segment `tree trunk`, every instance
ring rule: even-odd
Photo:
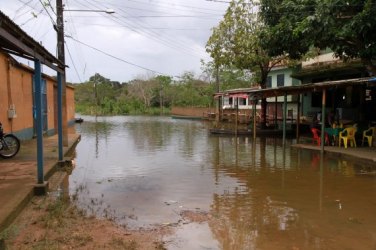
[[[262,89],[266,89],[266,85],[268,74],[270,71],[269,65],[269,61],[261,67],[261,82],[260,84]],[[267,101],[265,97],[264,96],[261,100],[261,120],[260,125],[261,129],[265,129],[266,127],[266,115]]]

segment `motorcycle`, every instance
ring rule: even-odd
[[[15,135],[11,134],[5,134],[3,131],[2,123],[0,123],[0,157],[5,159],[13,157],[19,152],[20,146],[20,141]]]

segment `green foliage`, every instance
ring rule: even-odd
[[[230,89],[251,87],[252,75],[246,70],[241,70],[236,68],[223,65],[218,67],[218,71],[215,66],[214,62],[207,62],[201,61],[201,69],[203,73],[203,78],[211,84],[215,85],[216,81],[217,73],[218,72],[218,76],[220,84],[219,91],[222,91]],[[215,87],[215,91],[218,92],[216,85]]]
[[[98,74],[93,75],[88,82],[75,85],[75,90],[76,112],[82,114],[112,115],[143,114],[153,115],[168,114],[170,110],[171,105],[190,106],[210,106],[212,101],[212,96],[214,92],[213,87],[210,83],[196,79],[192,72],[185,72],[178,81],[174,81],[170,76],[158,76],[147,79],[135,79],[127,83],[120,84],[104,77]]]
[[[272,60],[275,61],[275,58],[269,57],[268,48],[261,46],[261,33],[265,32],[265,25],[262,23],[257,14],[257,3],[252,0],[240,0],[238,1],[231,1],[230,5],[227,10],[225,15],[219,26],[214,28],[213,32],[206,45],[206,49],[213,59],[215,67],[225,66],[230,67],[235,67],[242,70],[248,70],[254,74],[254,80],[264,87],[266,83],[267,76],[272,66]]]
[[[268,36],[263,34],[264,47],[273,47],[269,54],[273,56],[287,53],[293,58],[302,58],[310,49],[313,46],[323,49],[329,48],[339,57],[345,60],[357,58],[375,75],[376,71],[375,61],[376,57],[376,3],[372,0],[352,0],[348,1],[334,0],[317,1],[313,0],[260,0],[261,4],[260,8],[262,17],[270,32]]]

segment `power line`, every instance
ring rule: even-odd
[[[75,61],[80,60],[79,65],[85,65],[83,69],[83,77],[85,77],[85,73],[86,63],[85,56],[83,52],[82,46],[78,43],[73,43],[75,51],[76,56]],[[72,19],[72,22],[67,22],[67,30],[71,31],[71,35],[72,33],[78,40],[79,38],[75,24],[72,17],[71,12],[67,12],[69,15],[71,21]],[[71,9],[70,6],[70,1],[68,0],[66,0],[65,5],[66,3],[67,8]]]
[[[15,12],[14,16],[12,20],[14,21],[18,18],[26,14],[27,12],[28,14],[28,10],[21,14],[17,15],[17,13],[23,10],[26,6],[30,8],[32,8],[29,4],[34,0],[30,0],[26,2],[24,2],[20,0],[17,0],[22,3],[23,3],[23,5],[15,11]]]
[[[150,2],[145,2],[134,0],[129,0],[126,2],[132,2],[139,5],[147,5],[148,8],[150,8],[151,5],[168,10],[173,10],[183,12],[181,11],[186,12],[188,11],[193,13],[208,14],[214,14],[212,13],[194,10],[195,9],[209,11],[218,13],[222,13],[222,11],[215,10],[211,9],[198,7],[194,6],[182,5],[180,4],[176,7],[172,7],[172,3],[164,3],[158,2],[160,3]],[[126,5],[112,4],[112,6],[120,6],[128,8],[133,8]],[[94,0],[92,1],[99,3],[103,3],[102,1]],[[140,9],[138,10],[149,11],[151,10],[149,9]],[[171,11],[166,12],[170,14],[171,14]],[[179,8],[179,6],[183,7],[184,8]]]
[[[121,16],[125,19],[134,19],[153,18],[190,18],[207,19],[217,20],[219,19],[212,16],[201,16],[183,15],[139,15],[137,16]],[[73,16],[76,17],[80,17],[84,18],[93,17],[98,17],[96,16],[78,15]],[[220,16],[219,15],[216,17],[223,17],[222,15]]]
[[[57,15],[55,11],[54,8],[53,8],[51,3],[50,0],[47,0],[48,4],[48,5],[52,11],[55,15],[56,17]]]
[[[219,0],[207,0],[205,1],[214,2],[225,3],[229,3],[227,4],[231,3],[231,2]]]
[[[188,50],[189,46],[190,45],[183,44],[183,45],[178,43],[178,40],[174,39],[175,40],[170,40],[166,38],[162,38],[160,34],[148,29],[149,28],[144,26],[144,23],[140,24],[139,25],[137,21],[132,25],[128,24],[123,20],[118,19],[120,18],[114,18],[111,14],[111,16],[107,18],[111,19],[114,22],[120,24],[134,32],[144,36],[146,36],[153,40],[158,42],[159,43],[163,44],[168,47],[176,50],[182,53],[184,53],[190,56],[198,57],[202,57],[199,54],[193,55],[192,52],[196,53],[196,52]],[[86,1],[89,5],[94,6],[92,3],[87,0],[83,0]],[[88,6],[82,3],[79,3],[82,5],[87,8],[91,8]],[[102,8],[105,6],[98,6],[100,7],[95,6],[95,8]],[[127,14],[124,10],[120,10],[120,12]],[[116,14],[120,16],[120,17],[124,17],[118,13]]]
[[[39,1],[50,18],[51,21],[53,25],[56,25],[56,22],[55,21],[50,14],[47,9],[44,3],[40,0]]]
[[[65,43],[68,53],[72,63],[77,76],[80,82],[82,82],[82,81],[79,75],[73,59],[68,46],[67,43]]]
[[[104,51],[87,44],[74,38],[70,36],[69,38],[83,45],[101,53],[112,58],[130,65],[146,70],[150,72],[155,73],[161,75],[169,75],[159,72],[155,70],[150,69],[139,65],[125,60],[110,54]]]
[[[41,10],[37,13],[33,13],[32,11],[32,17],[31,17],[21,24],[20,23],[20,27],[24,26],[25,25],[32,20],[38,17],[38,15],[42,13],[43,11],[43,9]]]
[[[151,27],[147,29],[154,30],[164,30],[181,31],[195,31],[210,30],[210,28],[171,28],[155,27]],[[128,28],[128,27],[124,25],[108,24],[96,23],[78,22],[74,22],[77,24],[81,24],[87,26],[91,26],[108,27],[123,27]]]

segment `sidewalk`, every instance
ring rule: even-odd
[[[21,147],[19,152],[14,158],[8,159],[4,159],[0,158],[0,232],[10,225],[17,216],[34,195],[34,186],[37,182],[37,150],[36,139],[26,141],[21,141]],[[58,135],[43,138],[44,170],[45,181],[53,174],[57,167],[58,159]],[[68,135],[68,147],[64,147],[64,155],[69,154],[80,140],[80,135],[73,133]]]
[[[354,147],[348,147],[346,150],[344,147],[332,146],[325,146],[324,148],[324,152],[326,153],[330,153],[335,154],[343,158],[345,158],[354,159],[360,163],[369,163],[373,165],[376,164],[376,147],[358,147],[352,148]],[[299,144],[292,145],[292,147],[307,149],[316,151],[320,151],[322,147],[315,145],[306,143],[306,144],[301,143]]]

